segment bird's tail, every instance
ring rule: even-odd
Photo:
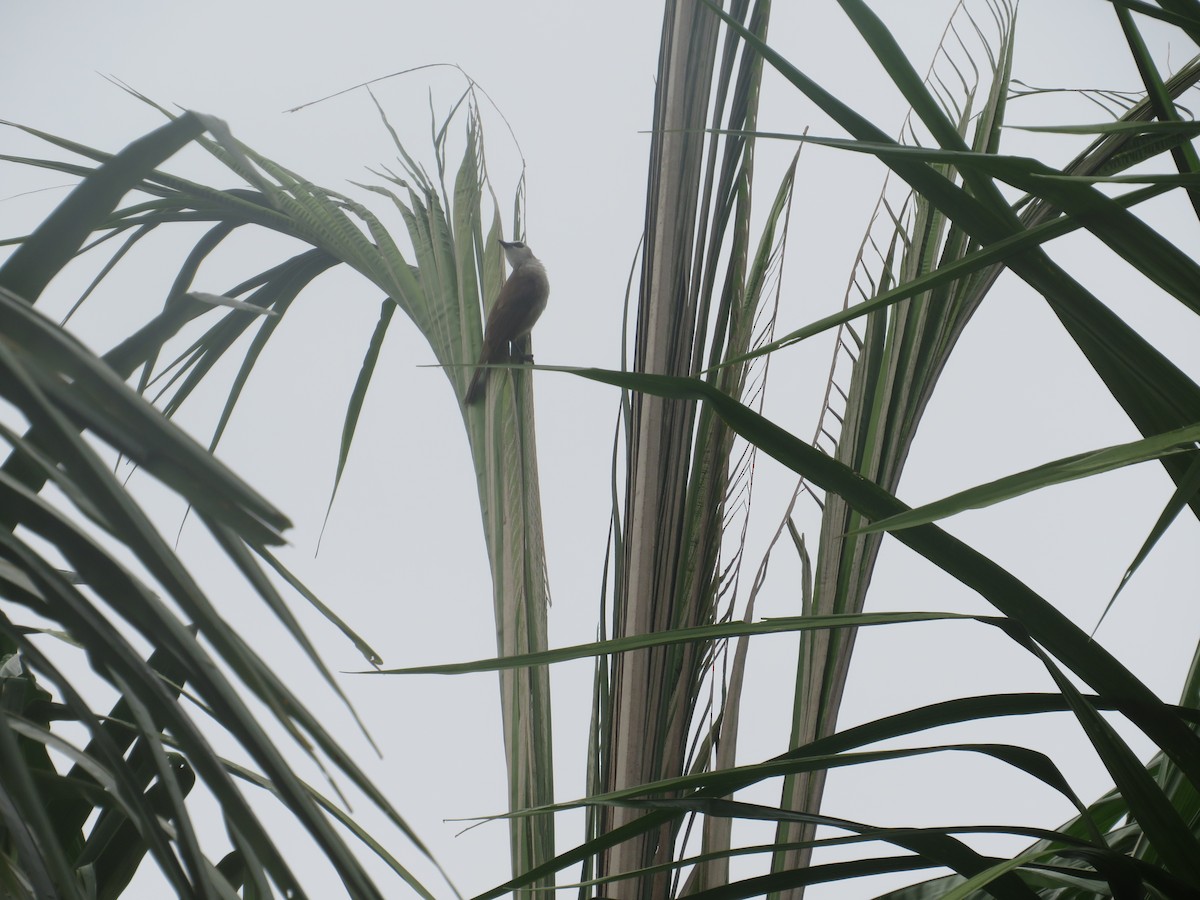
[[[480,356],[475,371],[464,396],[464,403],[469,406],[481,399],[485,390],[489,369],[483,367],[489,360],[488,348],[485,343]]]

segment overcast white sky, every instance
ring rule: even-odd
[[[318,183],[340,191],[395,155],[366,95],[361,91],[291,115],[282,111],[378,76],[429,63],[458,63],[487,91],[513,127],[528,167],[528,241],[551,272],[552,300],[536,332],[538,362],[617,366],[624,287],[640,231],[661,8],[655,3],[470,2],[301,4],[226,0],[186,5],[127,0],[104,4],[8,4],[0,117],[113,151],[161,123],[159,116],[100,77],[111,74],[159,101],[218,115],[251,147]],[[301,297],[249,387],[219,455],[296,520],[288,564],[395,666],[487,657],[494,653],[490,589],[466,442],[453,397],[414,328],[398,317],[393,325],[319,557],[312,556],[334,473],[342,415],[382,298],[354,275],[335,271]],[[495,677],[402,679],[348,676],[343,681],[385,755],[377,761],[336,704],[233,576],[207,567],[213,556],[198,527],[186,526],[180,550],[196,561],[215,600],[302,687],[468,895],[506,878],[506,827],[492,824],[458,837],[451,818],[501,812],[505,796]],[[1039,298],[1011,277],[1000,284],[971,324],[937,391],[902,483],[901,498],[913,504],[1058,457],[1136,437]],[[948,522],[950,529],[1091,626],[1170,494],[1167,477],[1151,465],[1047,491]],[[609,510],[609,470],[616,391],[565,375],[537,376],[539,449],[552,592],[551,639],[556,646],[593,639]],[[955,623],[862,633],[842,719],[848,725],[959,693],[1048,687],[1035,665],[982,627]],[[935,759],[832,775],[825,812],[877,824],[1059,823],[1071,811],[1047,791],[986,761]],[[870,161],[810,147],[802,159],[780,321],[788,331],[837,308],[883,174]],[[1124,594],[1099,637],[1167,699],[1174,700],[1195,644],[1200,614],[1182,585],[1195,585],[1197,524],[1180,520]],[[1098,0],[1027,3],[1020,20],[1016,77],[1033,84],[1134,89],[1137,84],[1109,4]],[[833,1],[776,5],[770,40],[780,51],[891,133],[906,111]],[[1103,258],[1092,242],[1076,237],[1053,248],[1080,278],[1196,377],[1197,319]],[[156,311],[187,243],[164,235],[84,307],[73,327],[100,352]],[[751,763],[785,750],[793,643],[778,637],[761,642],[752,659],[740,760]],[[982,602],[890,540],[881,557],[868,608],[984,611]],[[464,87],[457,71],[435,68],[386,82],[376,92],[411,154],[428,161],[429,108],[442,115]],[[805,437],[812,433],[831,346],[817,338],[774,361],[766,414]],[[558,794],[565,800],[582,794],[592,666],[581,661],[554,669]],[[1085,757],[1069,774],[1085,800],[1109,787],[1071,725],[1040,722],[996,725],[970,736],[1037,744],[1064,758]],[[952,5],[948,0],[875,3],[920,70],[926,67]],[[195,285],[216,294],[284,257],[284,242],[260,239],[218,256]],[[786,504],[794,480],[768,460],[760,460],[748,558],[756,563]],[[767,130],[837,134],[793,89],[768,76],[760,125]],[[505,204],[519,174],[511,137],[490,112],[486,135],[490,173]],[[762,616],[798,611],[797,565],[780,557],[760,606]],[[0,202],[0,232],[21,232],[62,195],[59,189]],[[299,610],[333,669],[359,670],[363,661],[322,619]],[[186,406],[180,420],[206,441],[224,396],[214,385]],[[224,187],[234,180],[198,153],[184,152],[167,169]],[[0,199],[62,180],[7,166],[0,170]],[[793,147],[759,148],[763,205]],[[1191,51],[1166,29],[1147,28],[1155,54],[1178,67]],[[440,882],[396,834],[380,831],[386,845],[439,892]],[[1065,161],[1075,144],[1017,135],[1022,149]],[[137,475],[134,482],[173,533],[181,513]],[[46,309],[65,309],[93,269],[65,276]],[[339,894],[331,872],[302,859],[317,897]],[[38,155],[43,147],[5,130],[0,152]],[[882,885],[812,890],[813,898],[864,897]],[[1057,108],[1074,122],[1096,121],[1100,111],[1080,101]],[[577,842],[581,817],[564,816],[558,834],[563,849]],[[1016,106],[1009,121],[1031,121],[1046,108]],[[806,507],[799,519],[815,543],[817,511]],[[950,780],[935,796],[922,789],[922,775]],[[378,866],[384,893],[401,897],[401,886]],[[1197,250],[1194,220],[1179,239],[1186,250]],[[156,896],[152,872],[136,896]],[[774,789],[751,798],[775,803]]]

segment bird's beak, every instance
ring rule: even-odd
[[[512,247],[514,242],[509,242],[501,239],[497,241],[501,246],[507,249]]]

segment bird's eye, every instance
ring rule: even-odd
[[[525,244],[523,242],[517,241],[518,242],[513,242],[512,246],[519,248],[524,248]]]

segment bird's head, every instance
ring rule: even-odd
[[[527,261],[535,258],[529,247],[523,241],[515,241],[509,242],[501,240],[499,242],[503,249],[510,267],[515,268]]]

